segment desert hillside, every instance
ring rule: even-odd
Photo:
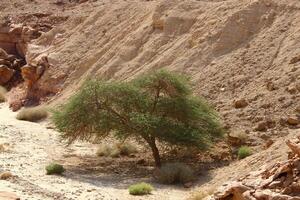
[[[300,126],[300,0],[90,0],[2,0],[0,5],[0,85],[6,86],[9,91],[7,97],[10,109],[17,112],[21,107],[41,104],[53,107],[64,102],[77,91],[85,80],[98,77],[105,80],[117,80],[128,81],[139,75],[162,68],[189,76],[193,85],[193,93],[198,96],[202,96],[216,108],[229,135],[229,139],[240,140],[237,135],[247,135],[246,144],[252,147],[257,155],[241,164],[237,163],[230,164],[228,170],[235,174],[230,177],[224,175],[226,168],[219,169],[215,173],[227,180],[237,178],[240,174],[235,173],[238,166],[244,166],[246,173],[270,160],[268,151],[277,152],[273,155],[281,160],[286,156],[287,148],[276,151],[286,138],[292,138]],[[210,184],[220,185],[223,180],[213,179]],[[254,160],[259,160],[258,164],[248,167]],[[186,191],[179,194],[179,199],[187,195]],[[4,127],[12,126],[5,121]],[[52,193],[47,198],[55,198]],[[167,194],[172,193],[166,187]],[[113,196],[122,199],[122,195]],[[163,194],[161,199],[168,199]],[[70,193],[70,199],[75,196]],[[10,135],[7,140],[12,140]]]
[[[299,49],[300,25],[299,1],[295,0],[283,1],[269,0],[252,1],[248,0],[208,1],[99,1],[84,1],[80,2],[58,1],[10,1],[1,3],[2,28],[3,32],[10,26],[22,24],[30,26],[42,33],[37,39],[30,40],[24,53],[27,63],[36,63],[41,57],[46,56],[50,65],[40,79],[35,83],[38,88],[57,102],[70,96],[86,78],[97,76],[107,79],[116,79],[127,80],[139,74],[161,68],[165,68],[189,75],[194,83],[194,92],[207,98],[220,111],[227,126],[250,134],[260,136],[279,135],[283,136],[287,133],[284,120],[295,115],[298,107],[299,89]],[[245,101],[248,105],[241,109],[233,108],[234,101]],[[267,131],[267,134],[256,133],[256,130]],[[21,87],[14,89],[19,93]]]

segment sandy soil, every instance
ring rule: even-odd
[[[49,128],[45,122],[41,124],[15,120],[16,113],[11,112],[5,104],[0,104],[0,144],[6,143],[9,144],[7,151],[0,153],[0,171],[10,171],[15,177],[7,181],[0,181],[0,191],[7,191],[14,192],[19,195],[22,199],[38,200],[59,199],[69,200],[73,199],[96,200],[105,199],[109,200],[116,199],[167,199],[178,200],[186,199],[189,195],[191,189],[184,189],[181,187],[168,187],[154,184],[155,190],[152,195],[145,197],[134,197],[129,195],[127,189],[130,184],[141,181],[152,182],[151,178],[129,178],[128,176],[115,174],[90,172],[80,165],[82,157],[94,157],[95,145],[78,143],[77,144],[67,147],[59,141],[57,132]],[[67,172],[62,176],[49,176],[45,175],[45,166],[53,161],[58,162],[66,166]]]

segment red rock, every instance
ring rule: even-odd
[[[234,107],[238,109],[239,108],[244,108],[248,106],[248,103],[245,99],[242,99],[234,101]]]
[[[0,85],[6,84],[13,76],[15,71],[14,70],[7,67],[3,65],[0,65]]]

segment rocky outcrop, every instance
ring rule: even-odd
[[[273,200],[277,199],[284,200],[300,200],[300,135],[296,139],[288,140],[286,143],[292,152],[289,160],[283,162],[279,162],[266,167],[259,171],[250,173],[245,177],[237,181],[227,183],[220,187],[216,193],[212,197],[212,199],[223,200],[231,199],[238,200]]]
[[[24,25],[22,24],[10,24],[9,26],[5,27],[0,27],[0,47],[2,47],[7,53],[17,55],[21,57],[25,58],[28,43],[32,40],[38,38],[41,34],[39,31],[32,28]]]
[[[0,65],[0,85],[6,84],[13,76],[14,74],[14,70],[9,68],[8,67],[4,65]]]

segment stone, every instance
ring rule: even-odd
[[[267,90],[272,91],[276,90],[277,89],[278,89],[273,82],[269,82],[266,84]]]
[[[294,84],[291,85],[286,88],[286,90],[291,94],[296,94],[298,91],[297,86]]]
[[[8,66],[0,65],[0,85],[6,84],[13,76],[15,72],[14,70],[7,67]]]
[[[293,139],[295,140],[290,140],[286,141],[287,146],[288,146],[296,156],[297,154],[299,158],[300,156],[300,140],[298,139]]]
[[[268,126],[267,122],[260,122],[255,129],[255,131],[259,131],[262,132],[267,131],[268,127]]]
[[[294,57],[290,60],[290,64],[294,64],[298,62],[300,62],[300,55]]]
[[[240,108],[244,108],[248,106],[248,102],[244,99],[242,99],[234,101],[234,107],[238,109]]]
[[[300,120],[296,117],[288,117],[287,122],[289,125],[293,125],[294,126],[300,124]]]
[[[0,173],[0,180],[6,180],[12,177],[13,177],[12,173],[8,172],[4,172]]]

